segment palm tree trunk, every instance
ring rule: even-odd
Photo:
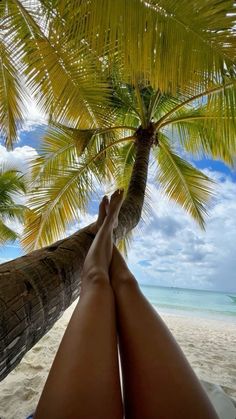
[[[145,194],[147,180],[149,159],[151,146],[155,143],[155,129],[153,124],[151,123],[147,129],[143,129],[140,127],[137,132],[136,148],[136,155],[132,173],[126,198],[122,206],[119,216],[119,224],[115,234],[115,239],[118,240],[122,238],[137,225],[141,217]]]
[[[80,275],[84,260],[92,240],[87,227],[66,238],[42,249],[34,251],[27,255],[1,265],[0,270],[0,381],[5,378],[8,374],[20,361],[24,355],[50,329],[66,309],[80,294]],[[148,169],[148,164],[151,145],[150,134],[146,135],[149,139],[145,138],[144,132],[138,131],[137,136],[136,158],[127,195],[121,210],[118,227],[115,235],[116,239],[121,237],[139,222],[143,205]]]

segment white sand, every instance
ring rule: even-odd
[[[217,320],[198,318],[175,317],[171,315],[162,316],[165,320],[168,326],[174,335],[194,370],[200,379],[221,385],[225,392],[236,399],[236,323]]]
[[[170,315],[162,315],[182,348],[195,371],[200,378],[221,385],[228,394],[236,398],[236,323],[207,319],[178,317]],[[25,419],[29,414],[33,412],[36,406],[54,356],[67,324],[73,311],[74,305],[65,312],[63,316],[44,338],[28,352],[20,364],[4,381],[0,383],[0,419]]]

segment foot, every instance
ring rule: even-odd
[[[107,220],[110,224],[111,222],[114,229],[115,228],[118,226],[118,217],[123,200],[124,190],[122,189],[117,189],[112,195],[110,199],[110,202],[107,215]]]
[[[95,223],[91,224],[89,227],[89,232],[95,235],[96,235],[99,229],[102,225],[107,215],[109,206],[109,200],[107,196],[104,196],[102,200],[99,205],[99,210],[98,217]]]

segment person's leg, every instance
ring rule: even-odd
[[[54,419],[121,419],[123,415],[123,410],[119,375],[117,341],[114,296],[109,281],[108,270],[112,255],[113,240],[112,235],[117,216],[121,203],[122,194],[114,193],[111,199],[107,217],[105,212],[106,200],[101,201],[99,220],[103,218],[101,226],[91,246],[85,261],[82,276],[82,288],[80,300],[73,314],[65,333],[50,372],[35,414],[35,419],[43,419],[47,418]]]
[[[125,411],[125,419],[216,419],[217,416],[212,406],[193,371],[175,340],[163,321],[142,294],[136,281],[119,252],[114,245],[112,260],[110,268],[110,278],[115,297],[123,380]]]

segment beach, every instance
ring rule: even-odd
[[[221,385],[225,392],[236,399],[236,323],[229,320],[219,320],[209,318],[193,317],[181,315],[166,314],[161,313],[161,315],[174,335],[196,373],[200,379],[217,384]],[[11,372],[5,380],[0,383],[0,419],[24,419],[35,410],[39,398],[47,376],[50,367],[67,324],[73,311],[75,302],[63,315],[50,331],[29,351],[15,370]]]

